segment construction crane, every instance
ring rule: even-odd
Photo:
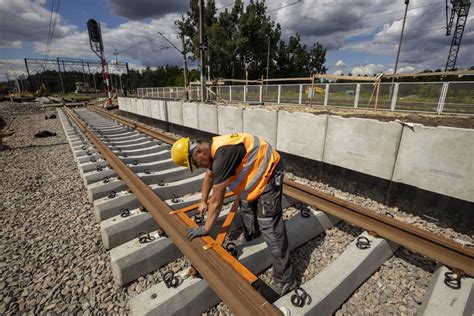
[[[453,35],[450,49],[445,69],[445,71],[454,70],[464,31],[471,3],[470,0],[449,0],[451,6],[450,8],[448,4],[448,0],[446,0],[446,25],[447,23],[446,36],[450,36],[453,29]],[[454,31],[453,28],[453,23],[454,25]]]

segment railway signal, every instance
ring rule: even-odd
[[[112,104],[111,90],[110,81],[110,77],[108,69],[108,66],[106,62],[103,44],[100,25],[97,21],[93,19],[88,19],[87,25],[89,36],[91,50],[101,59],[102,70],[104,79],[106,83],[108,100],[107,99],[107,103],[110,107]]]

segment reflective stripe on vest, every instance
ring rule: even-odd
[[[228,185],[229,189],[233,191],[241,184],[242,180],[246,177],[253,166],[255,162],[256,157],[259,150],[260,142],[259,138],[255,136],[253,136],[253,147],[249,153],[248,158],[244,165],[242,170],[234,181]]]
[[[269,162],[272,155],[272,150],[273,150],[270,144],[268,144],[268,146],[263,163],[260,166],[256,174],[252,179],[240,196],[242,200],[247,200],[247,199],[250,189],[252,189],[263,174],[263,173],[267,168]]]

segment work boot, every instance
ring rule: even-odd
[[[271,287],[278,295],[282,296],[286,294],[296,288],[299,284],[299,282],[295,279],[285,283],[274,282],[271,286]]]

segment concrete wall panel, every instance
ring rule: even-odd
[[[198,104],[193,102],[183,102],[182,105],[183,125],[186,127],[191,128],[198,129]]]
[[[144,99],[138,98],[136,102],[137,102],[137,112],[136,114],[144,116]]]
[[[124,110],[128,112],[132,111],[131,110],[131,98],[125,98],[125,103]]]
[[[241,108],[230,106],[218,106],[218,133],[221,135],[227,134],[235,132],[243,132],[243,109]]]
[[[160,120],[167,121],[169,121],[169,118],[167,105],[167,101],[163,100],[159,100],[159,102]]]
[[[248,133],[262,137],[273,146],[275,146],[277,142],[277,130],[278,112],[262,109],[257,109],[245,108],[243,112],[243,132]]]
[[[413,130],[407,126],[404,129],[393,180],[423,189],[468,201],[474,202],[474,130],[448,127],[425,127],[415,123]]]
[[[322,161],[323,156],[327,119],[327,115],[315,115],[307,113],[291,113],[284,111],[278,111],[277,147],[278,150],[318,161]]]
[[[401,124],[394,122],[380,122],[375,120],[354,118],[345,118],[333,116],[329,116],[326,137],[323,161],[331,164],[378,177],[390,180],[395,162],[398,146],[400,139],[402,128]]]
[[[175,124],[179,125],[183,125],[183,123],[182,102],[172,101],[168,101],[166,102],[167,106],[168,116],[169,122]]]
[[[132,98],[131,101],[130,108],[130,112],[133,113],[137,114],[137,100],[136,98]]]
[[[153,100],[148,99],[144,99],[143,102],[144,113],[143,115],[147,117],[151,117],[151,101]]]
[[[217,134],[218,132],[218,127],[217,106],[210,104],[199,103],[198,110],[198,116],[199,120],[198,125],[199,129],[207,132]]]
[[[118,104],[119,110],[124,110],[125,98],[121,97],[118,97],[117,100],[118,100]]]
[[[149,100],[151,101],[150,104],[151,117],[155,119],[161,119],[160,112],[160,107],[159,100]]]

